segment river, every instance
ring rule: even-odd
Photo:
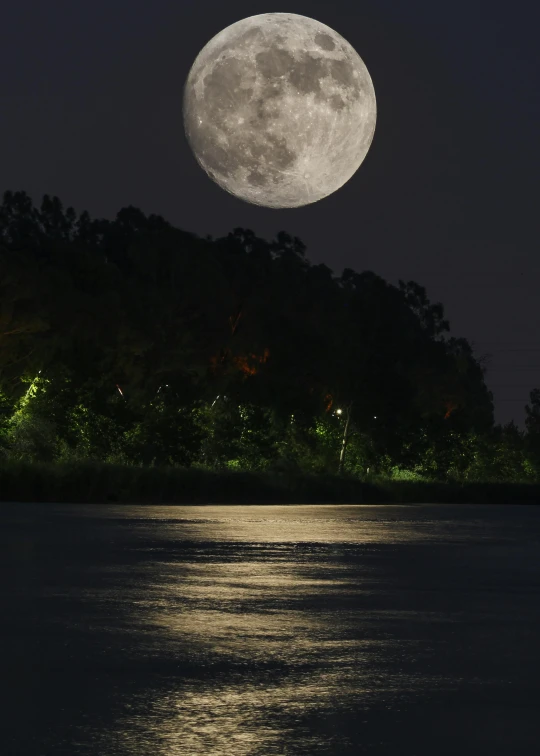
[[[540,508],[529,506],[117,506],[4,504],[0,506],[1,705],[0,754],[7,756],[344,756],[391,754],[397,756],[540,753]]]

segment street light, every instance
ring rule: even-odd
[[[342,413],[342,409],[337,409],[336,412],[336,414],[341,415]]]

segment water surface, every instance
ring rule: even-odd
[[[16,505],[0,505],[0,577],[2,691],[0,753],[10,756],[143,756],[247,756],[389,754],[529,754],[538,753],[540,696],[540,508],[521,506],[215,506],[203,507]]]

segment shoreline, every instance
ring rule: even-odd
[[[0,503],[115,504],[206,506],[232,505],[345,504],[395,505],[400,504],[540,504],[540,483],[415,481],[384,479],[361,480],[347,476],[268,472],[251,473],[226,471],[218,472],[194,468],[128,466],[88,461],[49,464],[21,462],[0,463]]]

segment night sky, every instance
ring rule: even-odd
[[[491,354],[487,381],[495,396],[496,421],[522,423],[530,389],[540,385],[540,252],[539,248],[540,102],[539,5],[530,1],[458,0],[448,4],[429,0],[311,0],[272,7],[257,0],[143,0],[18,0],[3,6],[0,54],[0,117],[1,190],[27,190],[38,203],[45,192],[95,217],[113,217],[120,208],[132,204],[197,234],[221,236],[239,225],[269,239],[282,229],[306,242],[310,260],[327,264],[338,274],[345,267],[376,272],[390,282],[413,279],[426,287],[430,300],[443,302],[454,335],[467,337],[474,345],[477,356]],[[373,79],[378,103],[378,122],[372,147],[359,171],[344,187],[326,199],[300,209],[272,210],[249,205],[225,193],[198,167],[184,137],[182,115],[182,89],[191,65],[202,47],[220,30],[244,17],[273,11],[297,13],[317,19],[343,35],[363,58]]]

